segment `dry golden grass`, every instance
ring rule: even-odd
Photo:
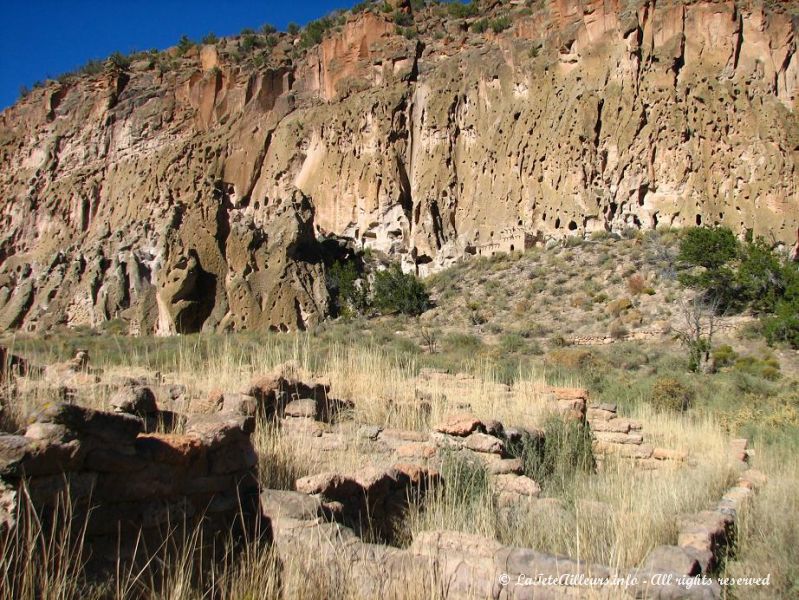
[[[736,554],[727,563],[724,575],[737,578],[771,576],[771,586],[738,588],[734,592],[738,598],[799,598],[799,493],[799,464],[796,453],[796,446],[771,445],[766,449],[759,451],[753,465],[768,475],[769,481],[756,498],[749,510],[743,512],[739,527],[739,534]]]

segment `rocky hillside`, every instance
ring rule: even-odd
[[[328,314],[329,299],[324,274],[332,246],[323,239],[347,239],[390,255],[423,274],[471,252],[482,253],[517,239],[527,242],[609,229],[718,223],[792,242],[799,220],[797,160],[799,129],[794,107],[799,73],[792,4],[546,0],[529,5],[488,0],[458,8],[437,4],[415,9],[399,0],[327,18],[298,33],[253,33],[196,46],[185,42],[165,52],[144,53],[41,86],[0,115],[0,328],[42,329],[56,324],[89,325],[120,318],[134,334],[216,330],[304,328]]]

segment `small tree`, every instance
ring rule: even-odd
[[[429,308],[429,296],[424,285],[415,275],[403,273],[399,265],[395,264],[387,269],[376,274],[373,285],[373,302],[376,308],[383,313],[398,312],[403,314],[415,316],[420,314]]]
[[[738,248],[738,243],[731,230],[724,228],[697,227],[689,229],[685,232],[681,240],[678,259],[688,264],[701,266],[709,270],[718,269],[736,257]]]
[[[782,269],[782,279],[784,286],[783,294],[776,303],[774,309],[774,314],[763,319],[763,332],[769,344],[780,342],[789,344],[792,348],[799,348],[799,271],[795,263],[787,262]]]
[[[440,335],[440,331],[425,325],[420,325],[420,335],[423,345],[427,347],[428,351],[432,354],[436,353],[438,348],[438,340]]]
[[[711,364],[710,354],[712,347],[712,341],[718,327],[718,308],[715,303],[706,301],[699,295],[688,301],[681,301],[679,305],[682,321],[681,325],[675,328],[676,338],[688,349],[689,361],[689,370],[693,372],[706,371]]]
[[[714,305],[721,311],[741,310],[745,304],[740,292],[740,287],[736,272],[728,265],[739,256],[739,244],[732,231],[726,228],[713,228],[703,227],[686,230],[681,240],[678,260],[685,266],[692,268],[689,272],[682,273],[679,278],[682,284],[703,291],[705,301]]]
[[[351,261],[343,262],[338,261],[331,267],[328,278],[328,287],[331,289],[338,312],[346,316],[362,312],[368,307],[368,287],[365,280],[360,280],[355,264]]]
[[[190,49],[194,46],[194,42],[186,35],[182,35],[178,43],[177,47],[179,55],[184,55]]]

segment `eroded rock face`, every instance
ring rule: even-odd
[[[635,9],[612,2],[566,0],[541,3],[530,16],[514,15],[512,28],[497,34],[472,32],[469,21],[444,18],[433,8],[414,14],[419,39],[405,39],[386,15],[363,12],[305,52],[284,35],[262,67],[233,61],[234,39],[177,56],[168,70],[144,59],[124,71],[109,66],[103,74],[49,83],[0,115],[0,329],[96,324],[122,318],[131,332],[167,334],[205,330],[290,329],[310,326],[329,311],[319,235],[334,234],[391,254],[422,274],[451,263],[469,250],[517,238],[540,240],[606,229],[719,223],[794,243],[798,217],[796,149],[799,135],[794,109],[799,67],[795,52],[795,25],[786,12],[730,2],[642,3]],[[483,15],[495,16],[509,8],[485,2]]]

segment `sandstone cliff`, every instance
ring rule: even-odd
[[[385,252],[422,273],[444,265],[514,229],[538,239],[585,234],[595,230],[718,223],[792,242],[799,220],[797,157],[799,130],[795,107],[799,69],[791,4],[769,9],[760,4],[547,0],[530,8],[485,1],[477,18],[453,18],[439,5],[415,12],[412,26],[397,27],[391,18],[411,10],[402,4],[393,15],[376,9],[352,15],[309,49],[285,33],[256,61],[242,55],[242,38],[146,57],[122,67],[109,63],[103,73],[49,82],[0,115],[0,329],[80,325],[121,318],[133,333],[168,333],[251,328],[286,329],[311,326],[329,311],[321,237],[337,235]]]

